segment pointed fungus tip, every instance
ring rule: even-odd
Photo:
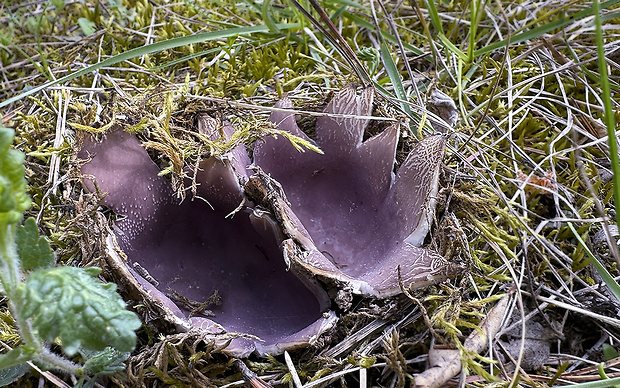
[[[317,141],[326,154],[309,158],[294,156],[294,147],[283,148],[272,154],[261,153],[260,164],[281,183],[291,204],[290,212],[295,214],[317,244],[317,251],[324,252],[323,259],[313,256],[317,270],[328,266],[317,263],[322,260],[333,262],[338,269],[330,271],[319,270],[324,275],[348,279],[352,282],[370,285],[372,295],[384,295],[398,293],[396,267],[401,264],[409,285],[427,285],[440,279],[430,275],[431,257],[442,257],[425,249],[415,248],[423,242],[432,221],[438,184],[439,170],[445,147],[445,136],[430,136],[416,145],[395,176],[393,172],[399,131],[399,122],[362,143],[363,133],[368,121],[354,116],[370,116],[374,90],[367,87],[359,93],[354,85],[350,85],[334,95],[324,112],[333,115],[318,117],[316,127]]]

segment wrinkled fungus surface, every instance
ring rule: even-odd
[[[279,246],[280,239],[278,226],[267,214],[244,207],[232,217],[225,217],[243,201],[243,194],[239,179],[248,176],[245,167],[250,162],[244,149],[237,149],[223,159],[209,158],[201,163],[197,181],[200,185],[197,194],[203,199],[187,200],[179,204],[165,178],[158,176],[159,170],[133,135],[118,129],[108,133],[103,143],[85,139],[79,157],[90,160],[82,167],[83,181],[88,191],[107,193],[102,202],[118,215],[115,232],[120,246],[128,256],[130,270],[144,288],[177,316],[189,321],[191,325],[214,332],[221,331],[218,324],[228,331],[253,334],[262,340],[236,339],[226,348],[233,354],[246,355],[255,349],[262,353],[279,353],[285,348],[307,343],[333,321],[333,315],[322,316],[329,306],[325,294],[310,282],[303,282],[286,269]],[[204,306],[206,311],[198,311],[174,297],[175,292],[194,302],[204,302],[216,292],[220,297],[219,304]],[[219,136],[214,120],[202,116],[200,130],[212,137]],[[224,127],[225,135],[230,135],[232,128]]]
[[[358,116],[370,116],[372,109],[373,89],[365,89],[359,95],[351,84],[338,93],[330,102],[316,123],[316,142],[325,154],[309,152],[299,153],[285,138],[269,138],[255,147],[254,161],[281,184],[291,205],[291,210],[298,218],[313,240],[316,250],[309,253],[302,265],[317,268],[321,274],[350,282],[356,292],[378,296],[388,296],[400,292],[398,270],[405,287],[420,287],[443,280],[459,269],[431,250],[420,248],[434,216],[439,170],[445,147],[445,135],[429,136],[417,144],[399,169],[397,175],[393,173],[399,130],[398,124],[393,125],[377,135],[362,142],[365,128],[369,120]],[[298,127],[293,113],[274,111],[270,120],[280,129],[310,140]],[[292,102],[286,96],[276,104],[277,108],[292,108]]]

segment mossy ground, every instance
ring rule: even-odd
[[[460,278],[415,294],[420,305],[403,298],[387,301],[355,300],[354,309],[343,315],[337,328],[313,347],[290,355],[303,383],[334,375],[331,385],[356,386],[363,365],[372,386],[400,386],[411,383],[411,376],[422,370],[431,340],[456,348],[492,307],[494,300],[516,282],[519,288],[509,308],[543,325],[552,355],[534,370],[519,371],[520,385],[545,386],[557,381],[600,379],[592,364],[616,357],[620,332],[616,319],[620,306],[589,262],[588,248],[614,276],[618,276],[618,259],[601,236],[604,216],[614,217],[609,151],[607,147],[590,1],[542,1],[489,2],[457,0],[436,2],[392,1],[385,4],[332,0],[320,2],[372,80],[384,89],[373,114],[382,117],[404,117],[403,104],[394,98],[402,86],[413,113],[399,147],[399,160],[403,159],[418,133],[428,133],[427,111],[423,108],[433,88],[448,94],[457,104],[459,116],[446,158],[435,231],[430,244],[449,258],[468,264],[468,271]],[[62,264],[104,266],[101,229],[114,216],[98,206],[98,198],[81,190],[74,150],[84,131],[98,132],[116,123],[138,134],[174,186],[182,192],[183,166],[193,166],[200,158],[229,149],[234,144],[208,143],[195,134],[194,114],[199,111],[232,121],[239,130],[239,142],[249,144],[274,131],[267,123],[268,109],[286,91],[301,111],[320,110],[332,91],[358,79],[352,69],[357,65],[343,55],[288,1],[163,1],[159,0],[39,1],[4,0],[0,7],[0,103],[27,90],[119,54],[173,38],[268,24],[262,31],[231,34],[140,55],[52,87],[0,108],[3,124],[17,130],[17,148],[27,153],[27,176],[34,205],[30,211],[52,243]],[[208,338],[152,331],[147,324],[125,374],[99,383],[110,386],[240,386],[240,374],[232,359],[218,352]],[[495,343],[482,360],[464,353],[469,370],[468,385],[508,385],[513,377],[515,354],[507,355],[508,334],[504,333],[505,344]],[[620,122],[620,57],[617,1],[603,3],[605,48],[616,120]],[[246,365],[269,381],[293,384],[283,357],[251,358]],[[0,339],[10,347],[18,342],[8,314],[2,312]],[[390,68],[390,60],[381,56],[381,38],[372,16],[374,12],[399,77]],[[16,384],[21,387],[38,385],[39,376],[31,373]],[[302,128],[312,128],[312,116],[299,115]]]

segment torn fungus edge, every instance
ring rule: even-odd
[[[216,338],[224,332],[225,327],[206,317],[189,317],[180,310],[178,306],[159,290],[130,267],[126,257],[120,250],[114,234],[110,234],[107,240],[107,259],[118,276],[125,280],[123,286],[129,284],[130,294],[134,300],[147,299],[162,313],[162,317],[181,331],[185,331],[198,329]],[[170,206],[171,188],[161,186],[161,182],[166,182],[160,177],[151,179],[147,176],[157,177],[152,173],[159,170],[150,159],[135,137],[123,132],[121,136],[132,136],[128,143],[135,143],[115,157],[122,159],[127,158],[122,165],[131,168],[138,166],[147,170],[147,174],[132,174],[134,180],[128,189],[138,192],[145,203],[153,206],[154,210],[149,211],[136,202],[121,199],[120,202],[107,202],[116,210],[133,212],[129,220],[125,219],[125,227],[129,226],[144,231],[150,227],[149,222],[160,208],[159,205]],[[310,279],[301,279],[301,281],[317,299],[320,311],[313,322],[289,335],[277,336],[275,340],[266,343],[247,337],[243,338],[225,339],[218,341],[222,346],[226,345],[224,352],[240,357],[244,357],[255,351],[261,354],[278,354],[284,351],[311,344],[317,339],[319,335],[334,326],[337,319],[335,313],[328,310],[329,300],[325,292]],[[243,197],[240,182],[247,178],[235,171],[234,162],[227,161],[225,157],[220,163],[207,159],[206,164],[211,165],[206,176],[227,177],[235,176],[239,178],[238,182],[223,180],[223,186],[230,184],[240,189],[238,199]],[[251,214],[237,214],[236,217],[246,216],[251,217],[260,225],[270,225],[272,229],[276,223],[266,221],[265,214],[254,208]],[[127,184],[121,179],[112,178],[108,183],[117,188]],[[235,202],[223,195],[221,202],[225,205],[231,205]],[[121,195],[113,192],[107,196],[113,201],[120,201],[114,195]],[[95,186],[85,181],[84,185],[91,191],[95,191]],[[94,161],[95,154],[93,159],[85,164],[88,176],[88,165]],[[209,194],[209,190],[203,189],[201,194]],[[137,236],[124,236],[130,240]],[[268,227],[262,233],[270,233]],[[124,148],[127,143],[121,142]],[[133,157],[130,151],[133,148]]]

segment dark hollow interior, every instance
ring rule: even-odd
[[[271,337],[280,337],[296,332],[310,324],[320,317],[320,306],[314,294],[293,274],[286,271],[285,264],[275,238],[266,238],[258,234],[249,220],[249,215],[242,211],[230,219],[223,214],[213,210],[204,201],[186,201],[180,205],[169,204],[161,208],[150,222],[150,227],[156,226],[156,236],[151,232],[143,232],[131,239],[120,243],[131,261],[137,262],[159,282],[158,290],[170,295],[173,290],[192,301],[203,302],[217,290],[221,298],[221,304],[207,307],[215,315],[212,319],[229,330],[253,334],[267,340]],[[118,224],[122,231],[124,226],[121,220]]]

